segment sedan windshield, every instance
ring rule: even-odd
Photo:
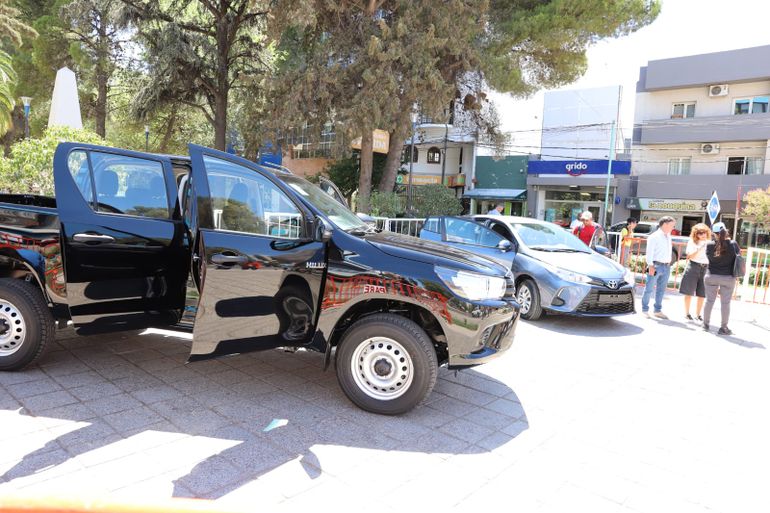
[[[296,192],[315,207],[333,223],[336,227],[345,231],[359,230],[362,231],[369,231],[369,227],[364,223],[352,212],[345,206],[336,200],[317,186],[299,177],[290,175],[280,175],[281,179]]]
[[[511,226],[527,248],[539,251],[560,252],[578,252],[591,253],[586,245],[576,237],[562,228],[554,224],[534,223],[512,223]]]

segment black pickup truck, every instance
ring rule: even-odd
[[[350,400],[363,409],[384,414],[399,414],[419,404],[433,390],[439,365],[464,369],[500,356],[511,345],[520,308],[513,298],[513,283],[506,269],[485,258],[407,236],[375,232],[338,201],[302,178],[262,167],[239,157],[195,145],[189,146],[189,157],[164,156],[75,143],[62,143],[56,151],[54,165],[56,196],[0,195],[0,370],[19,370],[34,361],[54,337],[55,327],[72,323],[80,335],[151,327],[192,331],[191,360],[283,347],[308,349],[325,353],[325,367],[334,359],[339,384]]]

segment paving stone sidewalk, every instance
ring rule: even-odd
[[[212,499],[224,509],[298,511],[329,504],[343,511],[461,510],[590,511],[647,512],[669,511],[748,512],[766,506],[767,473],[764,462],[770,460],[770,421],[767,406],[770,399],[769,306],[735,304],[732,325],[735,337],[720,337],[677,319],[681,298],[670,294],[663,308],[673,319],[661,322],[636,315],[613,319],[579,319],[551,315],[536,323],[520,323],[515,348],[494,363],[461,373],[441,370],[436,388],[425,406],[400,417],[376,416],[357,409],[341,394],[333,371],[322,372],[322,354],[269,351],[185,365],[189,340],[165,335],[132,333],[77,338],[64,331],[41,364],[23,372],[0,374],[0,423],[3,427],[0,455],[0,498],[18,494],[99,497],[126,500],[189,497]]]

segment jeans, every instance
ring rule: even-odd
[[[662,303],[669,277],[671,268],[671,264],[655,264],[655,276],[647,275],[645,287],[642,298],[642,311],[646,313],[649,309],[649,304],[653,291],[653,287],[655,290],[655,294],[654,311],[659,313],[662,309]]]
[[[716,301],[717,293],[720,297],[721,307],[721,327],[726,328],[728,324],[730,313],[730,304],[736,284],[736,278],[730,275],[714,275],[707,272],[705,277],[706,301],[703,316],[705,325],[710,324],[710,320],[713,307]]]

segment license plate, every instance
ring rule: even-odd
[[[626,295],[616,294],[601,294],[598,298],[598,303],[615,303],[624,301]]]

